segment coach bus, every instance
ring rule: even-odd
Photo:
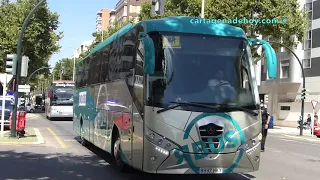
[[[74,81],[58,80],[57,81],[53,81],[51,85],[48,89],[48,91],[45,100],[45,112],[47,119],[54,120],[52,119],[59,118],[72,118],[73,116],[73,101],[74,85]]]
[[[113,155],[115,167],[124,172],[128,166],[148,173],[169,174],[212,174],[250,172],[259,170],[260,158],[261,117],[259,96],[250,47],[257,45],[262,46],[266,56],[269,78],[275,78],[277,70],[275,51],[266,41],[247,38],[245,32],[240,28],[224,24],[191,24],[192,17],[168,17],[163,19],[141,21],[134,25],[129,24],[98,45],[83,59],[76,64],[76,74],[74,100],[74,113],[73,122],[75,131],[80,137],[83,144],[90,143]],[[127,52],[126,48],[134,49]]]

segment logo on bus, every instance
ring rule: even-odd
[[[228,149],[237,147],[239,144],[239,139],[241,144],[245,143],[245,137],[243,132],[238,122],[227,114],[219,113],[214,114],[210,113],[203,113],[193,119],[187,127],[183,139],[189,138],[191,130],[199,120],[209,116],[217,116],[225,119],[235,126],[236,130],[239,134],[239,138],[234,136],[233,136],[236,132],[233,130],[228,131],[222,135],[218,135],[219,143],[219,147],[215,148],[213,138],[208,138],[208,141],[210,152],[206,148],[206,143],[202,141],[199,141],[191,144],[194,154],[195,158],[193,159],[198,160],[206,158],[210,153],[221,153],[226,148]],[[181,153],[180,151],[176,150],[174,154],[178,160],[176,164],[181,164],[185,160],[189,165],[192,170],[196,173],[198,173],[200,168],[197,167],[193,161],[190,153]],[[222,173],[229,173],[233,171],[237,166],[240,161],[243,154],[243,152],[241,149],[240,152],[231,166],[225,169],[224,169]],[[185,145],[181,147],[183,152],[189,152],[189,145]],[[210,125],[207,129],[209,133],[215,131]],[[205,153],[201,153],[202,150]]]
[[[86,91],[82,92],[79,92],[79,106],[86,106]]]

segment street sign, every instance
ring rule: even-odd
[[[18,92],[30,92],[30,85],[19,85],[18,90]]]
[[[318,103],[318,101],[314,100],[311,101],[313,108],[314,109],[315,109]]]

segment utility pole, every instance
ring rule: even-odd
[[[65,69],[63,65],[61,68],[60,76],[60,80],[62,80],[62,74],[63,76],[64,72]]]
[[[47,0],[41,0],[30,12],[24,21],[23,25],[22,25],[18,40],[17,49],[17,66],[16,73],[17,71],[16,80],[16,86],[14,94],[15,94],[15,101],[13,110],[12,115],[12,120],[11,137],[15,137],[17,136],[16,129],[17,112],[18,104],[18,100],[19,96],[18,89],[20,82],[21,60],[22,62],[22,41],[24,34],[26,28],[32,16],[35,12],[36,10],[40,8],[40,6]]]
[[[75,59],[75,54],[74,52],[73,59],[73,82],[75,79],[75,65],[76,57]]]
[[[201,13],[201,18],[204,18],[205,4],[205,0],[202,0]]]
[[[303,82],[302,83],[301,100],[301,113],[300,130],[300,136],[304,135],[303,134],[303,130],[302,126],[303,128],[304,111],[304,106],[306,93],[306,89],[304,69],[302,63],[302,62],[294,52],[287,46],[281,43],[276,42],[272,41],[267,41],[270,43],[272,43],[280,45],[286,48],[287,49],[294,55],[300,66],[302,73]]]

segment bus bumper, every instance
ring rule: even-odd
[[[144,144],[145,152],[143,168],[143,171],[150,173],[161,174],[223,174],[232,173],[251,172],[259,170],[260,158],[260,142],[253,148],[246,151],[240,150],[234,153],[222,154],[207,154],[206,156],[202,156],[198,154],[192,153],[184,153],[181,151],[176,149],[172,150],[168,154],[161,150],[154,144],[147,140],[146,140]]]
[[[54,112],[50,112],[52,113],[48,114],[48,117],[53,118],[73,118],[73,113],[64,113]]]

